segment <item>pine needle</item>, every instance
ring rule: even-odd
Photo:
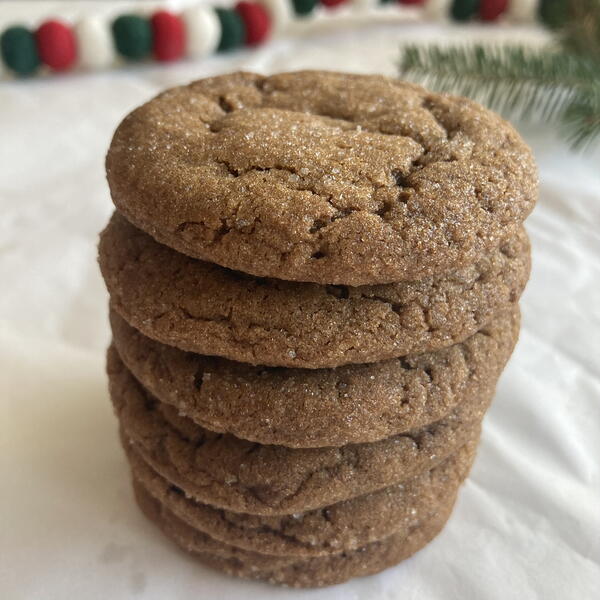
[[[474,45],[453,47],[425,46],[406,46],[398,69],[403,76],[418,80],[436,90],[461,94],[478,100],[490,107],[511,115],[546,122],[552,120],[562,123],[569,139],[575,146],[581,146],[600,136],[600,61],[580,53],[569,53],[550,47],[535,49],[518,46],[493,46]],[[600,4],[597,0],[581,0],[581,2],[593,2]]]
[[[597,139],[600,135],[600,85],[596,85],[594,89],[589,93],[581,93],[576,95],[566,108],[562,117],[562,122],[568,139],[575,148],[581,148],[589,144],[592,140]]]

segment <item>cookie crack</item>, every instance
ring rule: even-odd
[[[435,104],[434,100],[432,96],[426,96],[421,103],[421,107],[428,112],[428,113],[435,121],[438,125],[445,133],[446,140],[451,140],[454,130],[448,127],[446,123],[434,112]]]
[[[250,495],[260,506],[277,509],[283,505],[292,503],[306,488],[314,477],[323,474],[335,475],[343,466],[348,466],[352,470],[358,469],[360,462],[359,449],[361,445],[341,447],[340,458],[335,465],[315,469],[305,474],[296,489],[292,492],[281,495],[276,502],[266,501],[260,497],[252,486],[240,485],[238,477],[232,474],[231,479],[227,481],[218,478],[201,468],[197,461],[193,460],[193,470],[195,475],[201,473],[209,481],[205,483],[197,482],[197,476],[193,479],[194,485],[200,488],[209,488],[215,484],[228,487],[237,486],[241,487],[240,493]],[[437,431],[448,428],[455,432],[457,427],[468,427],[468,423],[463,422],[460,418],[449,423],[440,422],[434,423],[422,430],[400,434],[391,438],[396,443],[403,439],[411,441],[415,449],[419,452],[425,451],[427,442]],[[169,436],[174,434],[179,440],[188,441],[189,437],[169,423],[160,412],[156,413],[154,409],[150,409],[150,414],[161,421],[166,431],[158,436],[158,443],[162,451],[158,455],[171,456],[165,444]],[[186,471],[181,469],[170,459],[166,467],[171,466],[176,472],[181,473],[185,478],[192,471],[192,467]],[[373,489],[369,488],[364,493],[381,489],[386,486],[380,486]],[[148,452],[144,449],[139,450],[144,458]],[[128,436],[132,442],[137,446],[137,441]],[[164,459],[157,458],[164,465]],[[157,435],[149,437],[156,440]],[[156,456],[156,451],[151,453]],[[160,468],[156,468],[160,474]],[[432,455],[432,459],[437,457]]]
[[[328,218],[319,218],[314,221],[308,233],[313,234],[317,233],[328,225],[355,212],[362,212],[378,216],[385,220],[385,215],[393,209],[393,205],[389,202],[384,202],[383,207],[377,209],[373,209],[339,206],[335,201],[334,195],[317,192],[314,184],[308,185],[301,168],[296,168],[280,164],[276,164],[267,167],[258,165],[243,167],[235,167],[228,161],[222,158],[214,158],[215,163],[221,166],[228,175],[233,178],[238,178],[251,173],[269,173],[284,172],[289,174],[292,179],[284,184],[289,188],[310,193],[329,204],[336,212]],[[408,179],[413,172],[421,168],[418,163],[420,157],[416,157],[408,170],[396,169],[391,170],[392,182],[384,184],[374,179],[369,173],[365,173],[358,177],[352,178],[346,182],[350,185],[356,185],[363,181],[368,182],[372,190],[371,197],[380,189],[391,188],[395,186],[400,189],[396,200],[401,204],[407,204],[413,189],[408,182]],[[216,242],[220,241],[222,234],[216,238]],[[229,226],[229,230],[233,227]]]

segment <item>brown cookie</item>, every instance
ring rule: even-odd
[[[486,387],[499,376],[517,340],[519,328],[519,313],[516,305],[511,312],[498,316],[486,327],[463,342],[436,352],[364,365],[349,365],[335,369],[306,370],[256,367],[182,351],[149,339],[130,326],[115,311],[111,312],[113,343],[126,366],[144,387],[160,400],[177,408],[178,412],[211,431],[226,433],[263,444],[275,444],[293,447],[341,446],[350,443],[372,442],[437,421],[445,416],[459,404],[480,396],[482,383]]]
[[[290,514],[319,508],[400,483],[418,473],[432,468],[466,443],[478,437],[481,420],[493,394],[493,385],[478,398],[461,405],[443,420],[415,431],[397,435],[378,442],[337,447],[292,449],[283,446],[263,445],[239,439],[229,434],[218,434],[202,428],[187,418],[179,416],[174,408],[153,398],[126,369],[113,348],[108,352],[108,370],[111,396],[120,424],[125,443],[131,443],[148,464],[162,476],[191,495],[200,502],[236,512],[264,515]]]
[[[322,283],[357,285],[422,279],[473,263],[480,254],[498,246],[500,240],[515,232],[536,203],[537,175],[531,152],[508,122],[468,99],[431,93],[417,86],[386,77],[307,71],[266,77],[247,73],[235,73],[203,80],[166,91],[128,115],[116,130],[106,161],[107,176],[113,201],[130,221],[164,243],[188,255],[258,276]]]
[[[133,484],[135,497],[142,511],[152,521],[170,538],[204,564],[232,575],[296,587],[319,587],[340,583],[351,578],[377,573],[404,560],[422,548],[440,532],[450,515],[454,504],[454,498],[428,519],[412,526],[408,531],[389,536],[380,541],[373,542],[358,549],[322,557],[305,558],[272,556],[243,550],[217,541],[191,527],[159,502],[134,480]]]
[[[273,517],[237,513],[215,508],[186,496],[184,490],[173,485],[151,468],[131,446],[125,446],[135,480],[162,505],[191,527],[204,533],[217,541],[249,551],[278,556],[321,556],[358,548],[394,534],[407,534],[410,528],[435,514],[455,496],[458,487],[468,474],[475,455],[477,440],[473,440],[433,469],[420,474],[401,484],[313,511]]]
[[[159,244],[116,213],[101,237],[99,250],[100,264],[111,298],[111,306],[133,326],[149,337],[172,346],[205,355],[216,355],[244,363],[306,368],[334,367],[350,363],[366,363],[439,349],[462,341],[487,324],[493,315],[514,305],[520,296],[529,275],[529,243],[524,230],[472,265],[443,277],[416,282],[353,288],[258,279],[190,258]]]

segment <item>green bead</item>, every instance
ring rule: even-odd
[[[145,58],[150,54],[152,47],[152,32],[150,22],[145,18],[135,15],[122,15],[116,19],[112,24],[112,31],[116,48],[119,54],[128,59],[133,60],[139,60]]]
[[[545,25],[551,29],[557,29],[564,26],[569,16],[568,0],[541,0],[538,10],[538,15],[540,19]]]
[[[221,38],[217,50],[221,52],[230,50],[242,46],[245,39],[245,26],[241,17],[236,11],[223,8],[215,8],[218,17],[221,25]]]
[[[38,54],[34,37],[30,31],[24,27],[20,26],[14,26],[5,30],[0,37],[0,48],[3,60],[7,67],[19,75],[28,75],[34,72],[40,64],[40,60]]]
[[[390,4],[396,2],[396,0],[379,0],[379,4],[383,4],[382,5],[386,4]]]
[[[317,3],[317,0],[292,0],[293,2],[294,10],[296,15],[303,16],[310,14],[314,9]]]
[[[479,0],[454,0],[452,5],[451,12],[452,18],[457,21],[467,21],[477,14],[479,7]]]

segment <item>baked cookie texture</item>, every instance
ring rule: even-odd
[[[307,368],[335,367],[350,363],[366,363],[439,349],[464,340],[486,325],[494,315],[513,306],[518,300],[529,276],[530,264],[529,241],[523,229],[469,267],[436,278],[415,282],[353,288],[345,286],[323,286],[254,278],[187,257],[153,241],[151,237],[134,228],[121,216],[115,215],[101,236],[99,251],[101,269],[111,296],[111,307],[141,333],[166,344],[201,354],[215,355],[250,364]]]
[[[212,431],[232,434],[237,437],[263,444],[275,444],[293,447],[341,446],[346,444],[376,441],[438,421],[459,405],[481,397],[499,376],[515,345],[519,329],[519,312],[516,306],[463,342],[438,351],[365,365],[350,365],[333,369],[308,370],[258,367],[182,351],[147,338],[114,312],[110,315],[114,347],[129,370],[144,387],[163,402],[174,407],[179,414]]]
[[[260,580],[292,587],[321,587],[341,583],[351,578],[377,573],[406,559],[422,548],[440,532],[450,515],[453,506],[453,502],[426,521],[411,527],[407,535],[399,534],[390,536],[357,549],[325,557],[316,557],[302,560],[278,557],[245,551],[216,541],[188,525],[156,500],[134,481],[134,492],[137,503],[148,519],[156,523],[161,530],[181,547],[192,554],[200,563],[234,576]]]
[[[109,293],[112,342],[107,354],[109,389],[139,508],[172,540],[202,564],[236,576],[299,587],[321,587],[378,572],[412,555],[434,538],[444,526],[474,460],[484,417],[503,369],[518,339],[520,320],[518,302],[530,272],[530,245],[523,223],[536,201],[537,175],[531,152],[507,122],[467,99],[438,94],[385,77],[308,71],[268,76],[235,72],[166,91],[127,116],[115,132],[106,160],[108,184],[117,210],[100,236],[99,263]]]
[[[386,77],[307,71],[265,77],[249,73],[230,73],[169,90],[129,114],[117,128],[107,155],[106,172],[114,205],[135,225],[163,243],[185,254],[256,276],[327,284],[362,285],[423,279],[468,265],[516,231],[536,203],[537,175],[531,152],[512,127],[497,115],[464,98],[431,93],[422,88]]]
[[[112,349],[108,358],[111,397],[119,420],[124,441],[134,446],[136,450],[154,470],[201,502],[233,511],[261,515],[287,514],[315,509],[399,483],[421,472],[432,468],[459,448],[479,435],[480,424],[493,392],[493,385],[480,397],[460,406],[445,418],[422,428],[370,443],[320,448],[290,448],[283,446],[256,444],[231,435],[212,432],[179,415],[173,407],[160,402],[149,394],[126,369]]]
[[[393,534],[406,533],[417,523],[435,514],[454,497],[460,484],[467,475],[474,457],[477,440],[473,440],[430,471],[425,471],[400,484],[312,511],[273,516],[260,516],[233,512],[195,501],[186,491],[172,484],[151,468],[130,445],[125,447],[135,481],[171,512],[190,526],[216,540],[244,550],[275,556],[293,556],[302,557],[323,556],[358,548]]]

